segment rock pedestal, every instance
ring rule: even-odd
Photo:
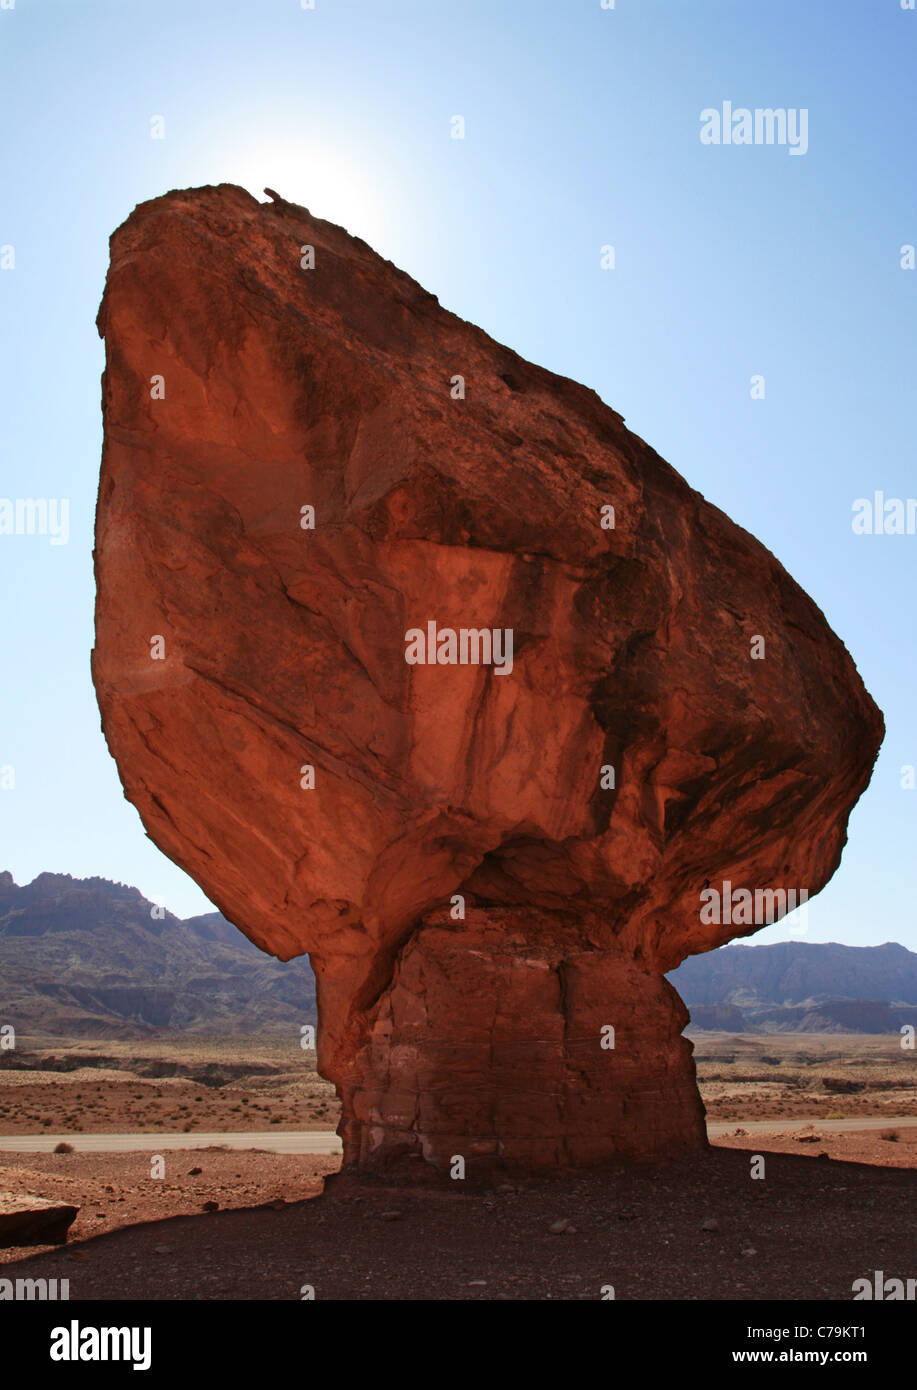
[[[534,932],[525,913],[472,911],[465,923],[428,922],[412,937],[399,958],[390,985],[364,1019],[366,1040],[335,1079],[344,1104],[344,1162],[367,1169],[417,1154],[444,1171],[462,1157],[468,1170],[496,1167],[518,1170],[587,1166],[618,1159],[652,1161],[701,1147],[705,1141],[704,1115],[696,1087],[691,1045],[680,1035],[689,1015],[675,991],[664,979],[607,950],[583,949],[574,931]]]

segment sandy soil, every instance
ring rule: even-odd
[[[826,1154],[830,1159],[887,1168],[902,1168],[917,1170],[917,1126],[894,1126],[893,1121],[888,1127],[876,1130],[838,1134],[819,1129],[817,1124],[807,1126],[801,1131],[783,1132],[777,1127],[774,1131],[755,1135],[745,1133],[741,1126],[714,1141],[717,1147],[740,1149],[749,1153],[813,1154],[816,1158]]]
[[[264,1130],[271,1126],[286,1130],[335,1129],[340,1113],[334,1087],[315,1073],[315,1053],[301,1050],[297,1041],[233,1039],[169,1039],[143,1044],[105,1041],[74,1044],[31,1039],[14,1055],[0,1056],[0,1134],[81,1133],[233,1131]]]
[[[318,1194],[335,1160],[207,1151],[180,1154],[159,1186],[143,1175],[139,1155],[29,1155],[29,1168],[3,1161],[0,1180],[79,1199],[84,1204],[67,1247],[4,1251],[3,1276],[69,1278],[72,1299],[300,1299],[304,1285],[323,1299],[600,1299],[607,1284],[619,1299],[850,1299],[852,1280],[876,1269],[912,1276],[917,1206],[917,1174],[913,1169],[883,1168],[821,1158],[822,1144],[805,1145],[806,1154],[767,1156],[765,1180],[751,1180],[749,1157],[735,1144],[714,1147],[704,1159],[651,1173],[627,1171],[501,1185],[492,1191],[393,1187],[338,1178]],[[218,1202],[220,1210],[202,1213],[205,1201]]]
[[[837,1118],[895,1115],[917,1115],[917,1052],[902,1049],[896,1036],[791,1034],[779,1035],[734,1035],[704,1033],[693,1035],[699,1084],[709,1120],[787,1118],[797,1115]]]
[[[618,1299],[851,1299],[851,1281],[875,1270],[913,1278],[917,1220],[917,1128],[896,1127],[893,1116],[915,1114],[914,1058],[902,1055],[894,1040],[853,1037],[735,1038],[707,1034],[695,1039],[701,1088],[710,1119],[736,1122],[702,1159],[653,1171],[625,1170],[502,1183],[481,1191],[455,1183],[417,1189],[335,1175],[339,1159],[213,1148],[167,1152],[165,1176],[152,1177],[148,1153],[0,1154],[0,1187],[71,1201],[81,1208],[66,1246],[0,1249],[2,1275],[68,1278],[73,1299],[299,1299],[305,1286],[324,1299],[599,1299],[610,1284]],[[103,1043],[33,1047],[0,1072],[0,1133],[244,1130],[334,1129],[338,1118],[332,1089],[314,1074],[314,1058],[291,1043],[184,1039],[140,1045]],[[820,1132],[817,1119],[801,1133],[780,1129],[793,1116],[887,1116],[882,1129],[848,1133]],[[775,1115],[774,1133],[743,1133],[742,1123]],[[752,1155],[765,1154],[765,1178],[752,1178]]]

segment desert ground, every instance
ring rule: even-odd
[[[827,1119],[917,1115],[917,1051],[902,1050],[899,1037],[847,1034],[809,1034],[729,1035],[705,1032],[693,1035],[699,1083],[709,1121],[780,1119],[803,1115]]]
[[[0,1054],[0,1135],[62,1133],[265,1131],[335,1130],[340,1116],[334,1087],[316,1074],[314,1052],[301,1050],[297,1039],[165,1038],[140,1042],[24,1038],[15,1051]],[[711,1122],[754,1121],[799,1117],[833,1119],[868,1117],[917,1117],[917,1052],[903,1050],[897,1037],[841,1034],[737,1035],[702,1033],[693,1036],[700,1090]]]
[[[0,1135],[54,1133],[102,1133],[156,1130],[171,1132],[262,1130],[272,1127],[289,1130],[335,1130],[339,1113],[334,1087],[316,1074],[314,1052],[300,1049],[298,1039],[198,1038],[169,1037],[140,1043],[108,1040],[70,1043],[54,1039],[24,1038],[13,1052],[0,1053]]]
[[[138,1043],[27,1039],[0,1067],[0,1135],[173,1133],[192,1145],[195,1132],[259,1132],[259,1147],[234,1149],[216,1143],[174,1151],[163,1142],[164,1173],[152,1176],[150,1152],[0,1152],[0,1188],[69,1201],[81,1208],[64,1246],[0,1247],[3,1274],[70,1278],[71,1298],[298,1299],[310,1288],[318,1299],[598,1299],[610,1285],[619,1299],[850,1299],[852,1280],[876,1269],[912,1275],[917,1203],[917,1091],[914,1054],[902,1051],[897,1039],[849,1035],[698,1035],[694,1038],[700,1084],[714,1136],[709,1154],[652,1172],[635,1168],[502,1182],[484,1190],[450,1184],[417,1190],[336,1175],[340,1159],[331,1150],[338,1113],[333,1089],[314,1072],[314,1056],[286,1040],[165,1039]],[[262,1135],[316,1130],[328,1134],[328,1153],[274,1153]],[[869,1129],[836,1132],[830,1124],[865,1121]],[[766,1160],[763,1179],[750,1176],[758,1154]]]

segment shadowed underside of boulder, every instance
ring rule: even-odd
[[[96,527],[97,608],[93,672],[108,744],[149,835],[256,944],[285,959],[308,950],[319,982],[319,1067],[342,1095],[345,1162],[367,1168],[413,1154],[443,1170],[458,1154],[471,1167],[575,1167],[622,1157],[658,1160],[706,1142],[683,1005],[662,976],[682,960],[763,924],[701,908],[726,881],[749,890],[817,893],[838,866],[850,811],[868,782],[883,721],[826,619],[765,548],[698,495],[590,390],[526,362],[457,316],[361,241],[283,200],[266,205],[226,185],[173,193],[139,206],[114,235],[99,328],[105,339],[104,448]]]
[[[66,1242],[68,1231],[79,1211],[78,1207],[69,1204],[19,1192],[0,1192],[0,1246],[22,1246],[30,1244],[57,1244]]]

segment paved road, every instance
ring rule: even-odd
[[[917,1125],[917,1116],[898,1117],[892,1115],[847,1119],[822,1119],[815,1117],[776,1118],[754,1121],[707,1122],[708,1137],[713,1138],[734,1133],[738,1127],[750,1134],[794,1132],[811,1126],[820,1132],[848,1132],[880,1129],[910,1127]]]
[[[61,1142],[70,1143],[75,1150],[86,1152],[109,1152],[183,1150],[222,1146],[232,1149],[264,1149],[285,1154],[341,1154],[341,1141],[334,1131],[282,1132],[273,1129],[268,1131],[218,1132],[103,1134],[55,1134],[0,1136],[0,1152],[50,1152]],[[752,1121],[716,1121],[707,1124],[708,1137],[713,1138],[731,1134],[739,1127],[749,1134],[793,1132],[812,1125],[819,1132],[845,1132],[917,1126],[917,1117],[884,1116],[855,1119],[826,1120],[815,1117],[780,1118]]]
[[[51,1152],[59,1142],[68,1142],[77,1152],[109,1152],[183,1150],[219,1145],[234,1149],[267,1149],[286,1154],[340,1154],[342,1145],[339,1138],[333,1131],[281,1132],[273,1129],[265,1132],[252,1131],[221,1133],[192,1132],[184,1133],[80,1134],[53,1134],[0,1136],[0,1152]]]

